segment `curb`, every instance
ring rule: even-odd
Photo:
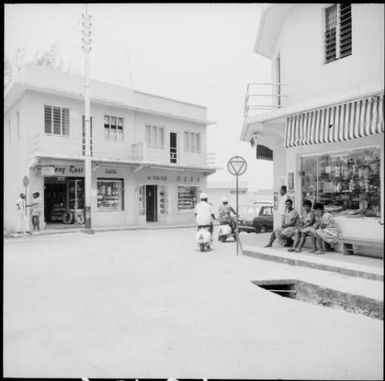
[[[176,229],[189,228],[194,228],[196,225],[173,225],[157,226],[136,226],[114,227],[110,227],[93,228],[93,233],[107,232],[114,231],[125,231],[148,230]],[[44,236],[53,235],[57,235],[75,233],[88,233],[83,226],[82,227],[71,229],[49,230],[40,231],[39,233],[32,233],[32,235],[19,234],[15,233],[8,233],[3,235],[3,239],[18,239]]]
[[[250,257],[282,263],[290,265],[307,267],[315,269],[320,270],[339,273],[345,275],[367,279],[371,280],[384,281],[384,275],[361,270],[356,270],[338,266],[334,266],[326,264],[316,263],[299,259],[287,258],[269,254],[265,254],[245,249],[243,252],[243,254]]]

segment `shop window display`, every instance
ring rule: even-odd
[[[178,186],[178,211],[189,211],[194,209],[197,202],[197,200],[198,188],[193,186],[190,187],[186,186]]]
[[[123,210],[123,180],[119,179],[97,179],[97,193],[98,191],[97,200],[97,207],[99,211],[116,211]]]
[[[302,184],[302,191],[303,199],[310,199],[313,203],[316,201],[324,203],[325,210],[343,215],[364,215],[370,217],[380,216],[380,150],[377,148],[366,148],[340,153],[301,158]]]

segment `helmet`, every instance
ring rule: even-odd
[[[200,200],[207,199],[208,198],[206,193],[201,193],[200,196]]]
[[[222,200],[223,203],[227,203],[228,201],[228,200],[225,196]]]

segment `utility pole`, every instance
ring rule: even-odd
[[[90,234],[94,233],[91,227],[91,161],[90,136],[90,85],[89,81],[90,61],[89,56],[91,49],[91,15],[88,15],[87,3],[85,6],[85,12],[82,16],[82,30],[83,38],[82,38],[85,63],[84,69],[85,85],[85,162],[85,232]]]

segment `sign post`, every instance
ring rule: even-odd
[[[233,175],[236,176],[236,214],[237,212],[236,219],[236,240],[237,244],[236,246],[236,250],[237,256],[239,251],[238,247],[242,245],[239,239],[238,219],[239,209],[238,198],[239,190],[238,177],[246,172],[247,168],[247,163],[245,159],[243,157],[239,156],[232,156],[234,157],[230,158],[227,164],[228,171]],[[242,252],[242,248],[241,246],[241,250]]]

